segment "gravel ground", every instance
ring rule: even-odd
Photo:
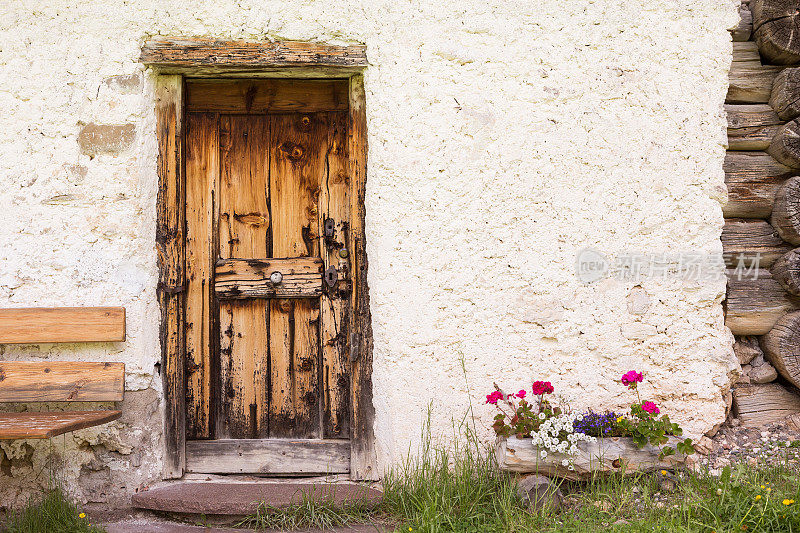
[[[741,426],[738,420],[734,418],[728,420],[712,439],[705,437],[698,442],[698,466],[706,467],[715,474],[726,466],[743,463],[753,466],[758,465],[800,465],[800,429],[795,418],[757,428]]]

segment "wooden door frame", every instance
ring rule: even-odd
[[[165,410],[164,439],[165,443],[164,478],[178,478],[183,476],[186,464],[185,415],[185,302],[185,177],[183,162],[184,75],[195,77],[288,77],[349,79],[349,110],[348,133],[351,217],[349,230],[352,247],[352,284],[350,322],[351,399],[350,474],[352,479],[369,480],[378,478],[373,430],[374,410],[372,399],[372,356],[373,342],[367,276],[368,261],[365,244],[365,196],[367,172],[367,132],[363,71],[367,66],[366,51],[363,45],[342,46],[296,42],[260,43],[162,37],[145,41],[139,62],[153,68],[157,75],[155,83],[156,132],[158,144],[157,172],[158,178],[156,245],[159,269],[157,294],[161,315],[160,327],[161,361]]]

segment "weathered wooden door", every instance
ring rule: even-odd
[[[316,470],[343,471],[331,463],[347,461],[341,439],[349,438],[349,393],[348,318],[350,283],[348,229],[350,212],[347,167],[347,81],[330,80],[188,80],[186,86],[185,134],[186,218],[186,412],[187,470],[192,471],[233,471],[306,472]],[[294,439],[298,446],[311,445],[322,454],[316,467],[292,463],[291,453],[282,465],[268,464],[271,450],[282,445],[274,439]],[[243,450],[241,439],[250,439],[248,453],[264,455],[262,461],[235,463]],[[214,445],[192,443],[199,440],[219,442]]]

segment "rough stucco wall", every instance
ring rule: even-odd
[[[626,400],[615,380],[627,368],[644,369],[650,381],[643,389],[696,435],[722,420],[731,362],[731,336],[723,325],[721,304],[726,283],[646,279],[632,298],[650,303],[643,315],[627,311],[634,283],[610,280],[586,286],[574,276],[575,253],[589,244],[612,256],[623,251],[721,253],[725,126],[722,108],[730,59],[728,28],[737,22],[736,1],[555,1],[546,3],[470,0],[449,3],[387,0],[323,2],[293,0],[84,2],[17,0],[0,4],[0,106],[0,174],[4,188],[0,198],[0,306],[123,305],[128,309],[128,340],[122,345],[0,347],[0,358],[118,360],[127,363],[129,390],[161,391],[153,368],[159,357],[154,238],[156,183],[152,76],[136,62],[141,41],[150,34],[367,43],[371,65],[366,74],[369,135],[368,244],[374,341],[375,430],[382,467],[397,459],[417,437],[428,405],[433,404],[434,430],[441,433],[472,404],[483,422],[491,416],[481,400],[493,380],[510,389],[527,385],[534,378],[550,379],[574,407],[620,407]],[[109,485],[124,477],[126,490],[159,476],[158,417],[132,416],[128,422],[66,436],[63,452],[68,464],[92,464],[109,472]],[[87,124],[135,125],[135,136],[106,143],[110,154],[79,146],[79,131]],[[121,430],[135,433],[111,458],[88,445],[100,434]],[[8,469],[0,469],[6,503],[19,494]],[[103,492],[86,481],[82,494],[91,500]],[[123,452],[132,443],[141,448],[136,462]],[[21,445],[1,444],[7,456]],[[77,466],[64,476],[76,480]],[[145,410],[137,399],[129,408]]]

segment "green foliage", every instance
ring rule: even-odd
[[[86,517],[82,517],[78,509],[59,488],[50,491],[40,499],[31,499],[23,509],[10,513],[3,531],[10,533],[102,533],[106,530],[96,526],[91,525]]]
[[[676,449],[665,445],[668,441],[669,436],[681,436],[683,431],[677,424],[670,421],[669,417],[665,414],[659,417],[642,409],[641,404],[632,404],[630,417],[622,417],[617,421],[617,425],[622,435],[629,436],[637,447],[642,448],[648,444],[658,447],[663,447],[660,455],[662,459],[666,456],[675,454]],[[676,448],[678,452],[689,455],[695,452],[691,439],[687,438],[677,444]]]
[[[513,435],[521,438],[528,437],[539,429],[544,420],[560,415],[562,412],[560,408],[554,407],[543,397],[538,397],[538,404],[534,411],[534,406],[524,399],[520,399],[517,405],[510,399],[503,400],[507,405],[508,413],[502,409],[494,418],[493,428],[498,436],[507,438]],[[544,414],[544,418],[539,417],[540,412]]]

